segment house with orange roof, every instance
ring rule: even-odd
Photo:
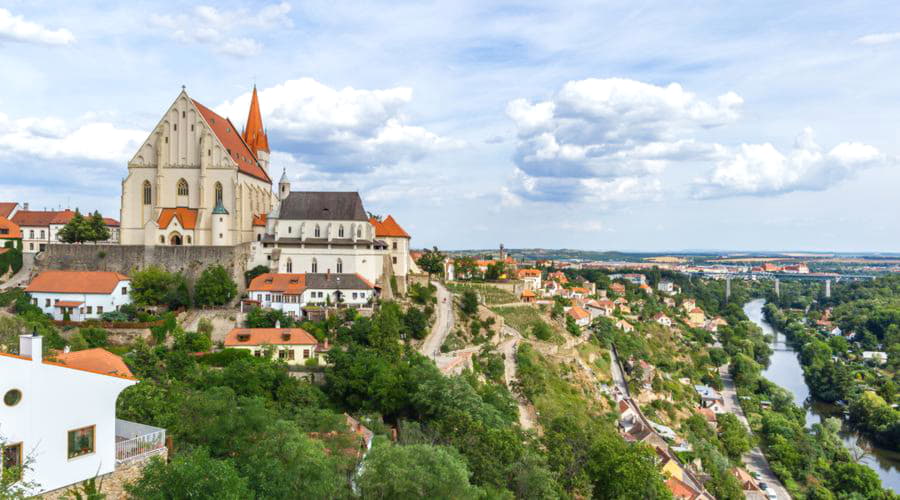
[[[692,327],[698,328],[704,326],[706,318],[703,310],[698,307],[695,307],[688,312],[688,316],[687,323]]]
[[[616,328],[618,328],[622,330],[627,333],[633,332],[634,328],[631,324],[624,320],[618,320],[615,324]]]
[[[525,288],[533,291],[542,289],[542,273],[539,269],[529,268],[517,269],[517,277],[524,282]]]
[[[370,217],[369,221],[373,226],[375,230],[375,236],[387,244],[388,255],[394,276],[406,277],[409,273],[420,273],[418,266],[413,260],[410,254],[410,243],[411,237],[399,224],[392,215],[389,215],[381,220],[374,217]]]
[[[537,297],[535,293],[531,290],[526,288],[520,295],[522,302],[531,303],[535,302]]]
[[[59,232],[75,215],[75,211],[68,209],[57,211],[41,210],[43,211],[29,210],[27,202],[22,209],[16,210],[13,216],[10,220],[20,227],[22,234],[23,252],[34,253],[44,251],[49,244],[61,244]],[[109,244],[115,244],[119,242],[119,223],[115,219],[104,218],[105,223],[110,232],[110,238],[102,243]],[[86,218],[89,214],[83,214]]]
[[[130,278],[120,273],[101,271],[72,271],[46,270],[34,277],[25,289],[31,298],[32,304],[40,308],[42,312],[58,320],[84,321],[90,319],[99,319],[104,313],[118,311],[120,307],[131,303],[130,290]]]
[[[591,315],[593,319],[600,316],[609,317],[613,315],[615,311],[615,304],[611,301],[607,299],[601,299],[599,300],[590,300],[585,303],[585,307]]]
[[[192,98],[183,88],[128,162],[128,174],[122,184],[121,205],[121,243],[126,245],[163,246],[173,245],[230,246],[253,241],[255,220],[271,211],[276,200],[269,171],[269,147],[255,86],[249,98],[249,112],[242,131],[229,117],[221,115]]]
[[[0,216],[0,247],[3,247],[7,241],[14,240],[22,240],[22,233],[20,227],[6,217]]]
[[[609,290],[614,293],[621,295],[624,295],[626,292],[626,288],[624,284],[618,283],[613,283],[609,286]]]
[[[579,327],[586,327],[590,325],[591,321],[591,314],[583,308],[577,305],[573,305],[566,312],[567,316],[571,317]]]
[[[19,473],[23,483],[29,485],[28,497],[62,489],[94,477],[132,473],[153,456],[165,456],[167,452],[165,445],[166,433],[164,429],[116,418],[116,401],[122,391],[138,382],[120,357],[103,349],[94,349],[43,356],[43,337],[36,335],[21,335],[16,354],[0,352],[0,421],[2,425],[4,467],[19,466],[28,460],[28,467]]]
[[[314,360],[315,364],[324,363],[324,358],[319,354],[326,352],[329,347],[327,341],[321,344],[321,350],[318,340],[302,328],[277,328],[235,328],[228,333],[224,341],[224,347],[229,348],[249,350],[254,356],[259,357],[269,356],[273,359],[277,359],[291,365],[302,365]]]
[[[11,219],[19,208],[19,204],[16,202],[0,202],[0,217]]]
[[[358,274],[316,273],[264,273],[254,278],[248,288],[249,298],[264,307],[279,310],[293,318],[306,318],[305,310],[306,306],[339,306],[361,308],[370,305],[375,295],[376,290],[373,284]]]

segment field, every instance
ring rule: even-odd
[[[512,293],[492,285],[483,283],[467,283],[455,282],[447,284],[447,288],[453,293],[460,294],[467,290],[473,290],[479,294],[483,298],[486,305],[506,304],[510,303],[519,302],[518,298]]]

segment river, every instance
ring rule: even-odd
[[[813,400],[804,378],[802,367],[799,361],[797,352],[788,344],[785,335],[773,328],[765,319],[763,313],[764,299],[756,299],[745,304],[743,310],[750,320],[760,326],[765,334],[771,336],[773,352],[769,365],[762,373],[767,379],[788,390],[792,393],[796,404],[806,409],[806,426],[810,427],[824,418],[831,416],[840,416],[840,410],[835,406]],[[856,445],[868,451],[861,462],[876,472],[881,479],[883,486],[896,492],[900,491],[900,454],[871,446],[868,440],[844,426],[840,436],[848,447]]]

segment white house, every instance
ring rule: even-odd
[[[517,269],[517,277],[524,282],[524,285],[527,290],[535,291],[541,289],[542,281],[541,283],[542,274],[539,269]]]
[[[615,326],[620,329],[627,333],[633,332],[634,328],[631,324],[624,320],[620,320],[616,322]]]
[[[879,364],[883,364],[887,362],[888,356],[886,352],[876,351],[864,351],[862,354],[864,360],[873,361]]]
[[[667,316],[661,312],[655,315],[653,319],[657,323],[666,327],[672,327],[672,320]]]
[[[23,241],[23,252],[28,253],[36,253],[45,250],[49,243],[60,243],[58,232],[74,217],[75,212],[68,209],[60,211],[39,211],[29,210],[26,202],[23,209],[15,211],[10,220],[15,223],[21,228]],[[106,244],[119,244],[119,222],[110,218],[104,218],[104,222],[110,232],[110,238],[102,243]],[[84,214],[86,218],[90,214]]]
[[[609,317],[613,315],[615,311],[615,304],[607,299],[595,300],[591,299],[585,303],[585,309],[591,314],[591,318],[594,319],[600,316]]]
[[[657,285],[657,290],[662,293],[671,295],[677,293],[677,285],[673,282],[666,280],[661,280]]]
[[[272,359],[280,359],[288,364],[301,365],[312,359],[321,364],[324,360],[323,355],[328,349],[328,343],[321,344],[310,334],[301,328],[235,328],[228,333],[223,344],[227,348],[245,349],[252,352],[254,356],[261,357],[265,355],[268,348]]]
[[[592,319],[590,313],[581,307],[574,305],[566,311],[567,316],[572,317],[576,324],[580,327],[585,327],[590,325]]]
[[[16,467],[23,463],[29,465],[25,471],[19,471],[24,482],[33,486],[29,494],[40,494],[66,487],[94,477],[113,473],[120,465],[155,454],[164,454],[165,430],[116,419],[116,401],[121,391],[137,382],[121,358],[103,349],[94,349],[63,354],[47,359],[42,357],[42,340],[40,336],[24,335],[20,337],[19,354],[0,353],[0,438],[3,444],[3,467]]]
[[[95,271],[44,271],[34,278],[25,290],[31,297],[32,303],[57,320],[63,320],[67,314],[71,321],[80,321],[99,318],[103,313],[116,311],[122,306],[131,303],[130,294],[130,278],[119,273]]]
[[[399,276],[406,276],[412,272],[420,272],[417,265],[410,255],[410,236],[396,221],[390,214],[382,220],[372,217],[368,220],[374,228],[376,238],[383,241],[387,244],[393,274]]]
[[[248,289],[250,299],[259,303],[261,307],[279,310],[292,317],[299,318],[303,317],[303,307],[310,305],[344,305],[357,308],[369,305],[375,294],[375,287],[359,274],[313,273],[265,273],[253,279]]]

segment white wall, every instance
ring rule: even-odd
[[[299,317],[302,313],[301,308],[306,305],[323,305],[327,303],[329,298],[332,305],[337,305],[336,296],[337,289],[317,289],[315,290],[306,290],[301,294],[298,303],[281,301],[275,301],[277,295],[270,292],[251,291],[249,295],[250,299],[258,301],[262,307],[280,310],[286,313],[292,313]],[[354,306],[365,306],[374,295],[374,290],[341,290],[343,297],[343,304]]]
[[[0,434],[7,444],[23,443],[23,455],[32,460],[31,470],[25,472],[25,480],[39,483],[36,494],[77,483],[95,476],[110,473],[115,469],[115,407],[118,394],[136,381],[22,359],[0,355],[0,397],[12,388],[22,391],[22,400],[14,407],[7,406],[0,400]],[[95,453],[68,459],[68,431],[95,425]]]
[[[280,246],[281,254],[277,263],[269,259],[272,253],[273,247],[266,248],[261,242],[252,244],[253,254],[248,268],[263,265],[269,267],[272,272],[287,273],[287,264],[289,258],[292,264],[291,273],[313,273],[312,267],[313,259],[317,262],[317,273],[337,273],[337,262],[340,258],[343,266],[342,273],[358,273],[373,284],[382,276],[384,250],[380,250],[364,248],[354,249],[350,247],[315,248],[302,248],[298,246]]]
[[[63,312],[54,305],[57,300],[83,302],[83,312],[75,309],[70,319],[74,321],[81,321],[100,318],[101,313],[96,312],[98,306],[103,308],[103,313],[115,311],[123,305],[131,304],[130,291],[130,280],[124,280],[119,282],[112,294],[84,294],[33,292],[29,294],[32,298],[32,302],[46,314],[50,314],[55,320],[63,320]],[[87,313],[86,306],[91,306],[91,314]],[[127,289],[126,293],[122,293],[123,288]]]

